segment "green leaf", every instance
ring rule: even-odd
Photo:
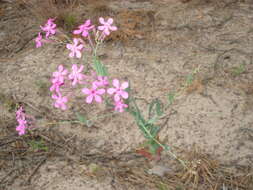
[[[81,123],[86,124],[87,123],[87,119],[83,116],[78,113],[76,113],[77,118]]]
[[[44,144],[43,140],[35,141],[37,140],[32,140],[29,142],[28,143],[33,150],[34,151],[42,150],[47,152],[48,151],[48,147]]]
[[[169,105],[170,105],[174,102],[175,96],[175,94],[171,93],[169,93],[167,97],[168,99]]]
[[[156,102],[156,112],[157,116],[161,116],[163,114],[162,107],[162,102],[161,104],[160,100],[157,99]]]
[[[155,105],[156,101],[156,99],[152,101],[149,105],[148,113],[148,117],[151,118],[152,113],[154,105]]]
[[[96,58],[94,58],[94,65],[93,63],[94,69],[95,69],[98,76],[108,76],[107,70],[106,69],[104,65]]]

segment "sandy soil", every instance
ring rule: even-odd
[[[179,90],[188,75],[192,73],[196,68],[200,68],[192,85],[178,98],[168,111],[168,116],[161,121],[162,128],[160,134],[161,141],[169,145],[180,149],[189,150],[195,145],[226,165],[251,165],[253,161],[253,67],[252,59],[253,53],[253,6],[252,1],[211,1],[193,0],[187,3],[174,0],[138,1],[126,0],[128,1],[112,1],[107,4],[118,25],[129,27],[132,33],[120,33],[104,46],[99,53],[111,76],[130,80],[136,97],[140,99],[139,104],[144,109],[148,108],[146,104],[156,98],[160,98],[165,104],[167,94]],[[92,148],[83,151],[91,154],[105,151],[113,155],[136,150],[144,139],[133,118],[126,113],[104,119],[97,120],[94,128],[89,128],[79,125],[61,124],[54,126],[45,126],[54,119],[63,120],[75,117],[74,111],[91,117],[95,114],[103,112],[104,108],[93,105],[89,106],[84,103],[84,98],[80,97],[73,103],[69,105],[70,110],[63,112],[53,108],[48,88],[51,74],[60,63],[68,67],[73,63],[80,63],[79,59],[69,59],[67,50],[61,45],[49,44],[35,50],[33,39],[38,31],[40,23],[23,8],[10,3],[0,3],[0,94],[12,97],[21,102],[25,102],[27,106],[27,112],[35,117],[38,122],[39,130],[46,131],[54,130],[69,136],[74,136],[79,145],[86,141]],[[70,166],[65,160],[49,160],[40,168],[29,187],[25,185],[23,189],[104,189],[132,189],[113,185],[113,179],[109,176],[100,181],[88,179],[82,172],[87,166]],[[133,27],[124,23],[124,14],[128,14],[134,18],[142,20]],[[0,118],[14,118],[13,113],[8,112],[2,99],[0,106],[1,111]],[[19,179],[6,189],[22,189],[21,185],[22,179]],[[78,7],[79,11],[86,12],[92,5]]]

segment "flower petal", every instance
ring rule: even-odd
[[[82,55],[80,51],[76,51],[75,54],[76,52],[76,57],[79,58],[81,58],[81,54]]]
[[[50,31],[52,35],[53,33],[53,36],[56,32],[56,30],[51,30],[52,31]]]
[[[98,26],[98,30],[104,31],[103,30],[106,28],[103,26]]]
[[[120,95],[123,97],[121,98],[127,99],[128,97],[128,93],[126,91],[122,91]]]
[[[88,88],[83,88],[82,91],[83,93],[88,95],[92,93],[91,92]]]
[[[113,19],[111,18],[109,18],[107,22],[107,23],[111,25],[113,23]]]
[[[116,31],[117,29],[117,27],[115,26],[110,26],[110,30],[112,31]]]
[[[68,98],[67,97],[63,97],[62,100],[62,102],[67,103],[68,102]]]
[[[88,104],[92,103],[93,99],[93,95],[90,95],[86,97],[86,101]]]
[[[123,82],[121,85],[121,89],[125,89],[128,88],[129,84],[128,82]]]
[[[105,28],[103,32],[104,32],[104,34],[108,36],[110,33],[109,29],[107,28]]]
[[[72,67],[72,71],[77,71],[78,69],[77,65],[75,64],[73,64]]]
[[[75,35],[82,33],[82,30],[75,30],[74,29],[73,34],[77,34]]]
[[[99,21],[101,24],[105,24],[104,18],[100,17],[99,20]]]
[[[96,91],[97,94],[101,95],[105,93],[105,89],[100,89]]]
[[[58,99],[58,96],[55,94],[54,93],[51,97],[54,99]]]
[[[84,67],[82,64],[78,70],[79,73],[82,72],[82,71]]]
[[[74,76],[72,73],[68,75],[68,77],[71,81],[74,77]]]
[[[85,30],[82,32],[82,36],[84,37],[87,37],[89,33]]]
[[[63,71],[64,68],[63,65],[59,65],[58,68],[59,73],[60,72]]]
[[[61,104],[61,108],[62,110],[66,110],[67,108],[68,107],[64,104]]]
[[[58,102],[55,102],[54,106],[57,108],[61,107],[60,106]]]
[[[95,101],[99,103],[103,102],[102,101],[102,98],[98,95],[95,95]]]
[[[72,50],[73,45],[72,44],[68,44],[66,45],[67,49]]]
[[[115,94],[114,97],[114,101],[116,102],[120,101],[120,96],[117,94]]]
[[[52,92],[53,90],[54,92],[55,87],[56,86],[52,85],[49,90]]]
[[[77,81],[75,77],[72,83],[72,86],[75,86],[77,83]]]
[[[68,73],[67,69],[66,69],[62,71],[62,75],[66,75]]]
[[[74,45],[77,45],[79,41],[77,38],[75,38],[73,39]]]
[[[120,86],[119,80],[118,79],[114,79],[113,82],[113,86],[117,88],[117,90]]]
[[[87,20],[86,20],[84,24],[85,26],[89,26],[91,23],[90,19],[89,19]]]
[[[74,52],[71,52],[69,55],[69,57],[74,57]]]

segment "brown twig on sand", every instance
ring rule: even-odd
[[[47,155],[46,157],[42,159],[34,169],[30,175],[27,179],[25,184],[27,185],[30,184],[32,178],[38,170],[47,159],[48,157]]]

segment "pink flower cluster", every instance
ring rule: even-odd
[[[100,17],[99,20],[99,21],[101,25],[102,26],[98,26],[97,29],[102,32],[102,34],[106,36],[110,35],[110,31],[116,31],[117,29],[117,27],[116,26],[112,26],[113,22],[113,19],[111,18],[109,18],[106,22],[104,18]],[[73,31],[73,34],[82,34],[83,37],[88,37],[89,35],[89,31],[96,28],[94,27],[96,26],[92,25],[90,20],[86,20],[85,23],[79,26],[78,29]]]
[[[128,105],[124,103],[123,99],[127,99],[128,97],[128,93],[126,90],[128,87],[128,82],[123,82],[121,85],[118,79],[114,79],[113,82],[113,86],[115,86],[106,90],[105,88],[109,86],[108,78],[106,77],[98,76],[96,80],[92,82],[92,86],[90,89],[86,88],[84,88],[83,87],[82,92],[87,95],[86,99],[86,103],[90,104],[94,100],[99,103],[103,102],[102,101],[101,95],[105,94],[106,92],[110,95],[113,95],[114,105],[114,110],[119,112],[123,112],[126,107],[127,109]]]
[[[125,91],[128,86],[128,82],[123,82],[121,85],[118,79],[113,79],[113,87],[108,88],[109,85],[108,78],[104,76],[93,76],[89,77],[82,74],[84,66],[79,67],[75,64],[73,64],[71,73],[61,65],[58,66],[58,70],[54,72],[51,80],[52,84],[50,90],[52,93],[52,97],[55,102],[54,105],[55,107],[63,110],[67,109],[66,103],[68,102],[68,96],[64,96],[61,90],[63,86],[67,87],[71,86],[73,87],[79,84],[83,84],[90,83],[90,88],[86,87],[82,88],[82,93],[86,95],[86,103],[90,104],[94,101],[100,103],[103,101],[102,96],[107,94],[113,96],[115,111],[124,112],[122,111],[129,106],[124,103],[123,99],[127,99],[129,94]],[[110,18],[106,20],[100,16],[99,21],[101,25],[97,27],[93,26],[90,20],[87,20],[82,24],[77,29],[73,31],[73,34],[86,38],[90,45],[96,52],[95,47],[91,38],[91,30],[95,36],[94,41],[98,43],[102,42],[106,36],[110,35],[110,31],[116,31],[117,27],[112,25],[114,19]],[[66,47],[70,50],[69,57],[81,58],[82,52],[85,48],[85,39],[78,38],[74,38],[72,43],[67,44]],[[49,19],[45,25],[40,27],[46,34],[46,38],[56,33],[55,29],[56,25],[53,23],[54,19]],[[42,36],[40,32],[36,40],[36,47],[40,47],[42,44]]]
[[[102,96],[107,94],[113,96],[114,103],[114,107],[115,111],[122,112],[129,106],[124,103],[123,99],[128,99],[128,94],[125,89],[128,88],[128,82],[123,82],[121,85],[118,79],[113,79],[113,87],[109,88],[109,84],[108,77],[104,76],[97,76],[93,73],[91,76],[87,76],[82,73],[84,67],[82,66],[79,67],[75,64],[73,64],[71,73],[68,74],[68,71],[62,65],[58,66],[58,70],[54,72],[51,80],[52,84],[49,91],[53,92],[52,97],[55,101],[54,106],[59,109],[66,110],[67,108],[66,104],[68,100],[67,96],[63,96],[61,91],[61,87],[64,86],[67,88],[70,86],[75,87],[78,84],[84,85],[82,84],[89,84],[92,86],[89,88],[86,87],[82,88],[82,93],[86,96],[86,100],[85,98],[86,103],[90,104],[94,101],[98,103],[103,102]],[[65,84],[67,81],[70,82],[70,85]]]
[[[65,79],[69,79],[67,80],[70,81],[72,86],[76,86],[78,84],[82,84],[86,76],[83,74],[82,73],[84,67],[82,66],[79,67],[75,64],[73,64],[71,73],[68,74],[68,70],[63,67],[63,65],[59,65],[57,71],[53,72],[53,76],[51,80],[52,84],[51,88],[50,86],[50,90],[53,94],[52,93],[52,97],[55,101],[55,102],[54,106],[63,110],[66,110],[67,108],[66,104],[68,101],[68,100],[67,96],[63,96],[61,91],[60,88],[62,86],[65,84]]]
[[[62,96],[60,89],[61,86],[64,85],[65,76],[67,75],[68,71],[61,65],[59,65],[58,68],[58,70],[53,73],[53,76],[51,80],[52,84],[51,88],[50,86],[50,91],[53,92],[52,97],[55,101],[55,102],[54,106],[63,110],[66,110],[67,108],[65,104],[66,102],[67,104],[68,98],[66,96]]]
[[[110,88],[107,90],[108,94],[113,95],[114,95],[114,99],[115,111],[123,112],[125,108],[129,107],[128,106],[126,103],[125,105],[123,99],[127,99],[128,97],[128,93],[129,92],[125,91],[128,87],[129,86],[128,82],[123,82],[121,85],[118,79],[114,79],[113,82],[113,84],[114,88]]]
[[[102,25],[97,27],[97,30],[102,32],[100,34],[99,36],[99,32],[96,32],[96,27],[93,25],[92,25],[90,20],[86,20],[83,24],[78,27],[78,29],[73,31],[73,34],[77,35],[81,34],[81,36],[87,38],[91,47],[93,47],[93,43],[90,37],[90,33],[88,32],[92,31],[96,35],[95,40],[102,41],[103,41],[106,36],[110,35],[110,31],[116,31],[117,29],[117,27],[116,26],[112,26],[113,22],[113,18],[109,18],[106,22],[104,18],[100,17],[99,20],[99,21]],[[81,58],[81,51],[84,50],[84,45],[85,47],[84,41],[80,39],[74,38],[72,44],[67,44],[66,47],[71,51],[69,55],[69,57],[74,57]]]
[[[47,39],[51,36],[56,34],[56,24],[54,22],[55,19],[49,18],[47,22],[44,26],[40,26],[41,30],[45,33],[46,39]],[[36,48],[38,48],[42,46],[44,42],[46,42],[49,40],[43,40],[41,33],[42,32],[39,32],[37,37],[35,39]]]
[[[16,127],[16,131],[18,131],[18,133],[20,136],[25,134],[27,127],[26,114],[25,116],[24,110],[22,106],[20,106],[20,107],[16,112],[16,119],[18,123],[18,125]]]

